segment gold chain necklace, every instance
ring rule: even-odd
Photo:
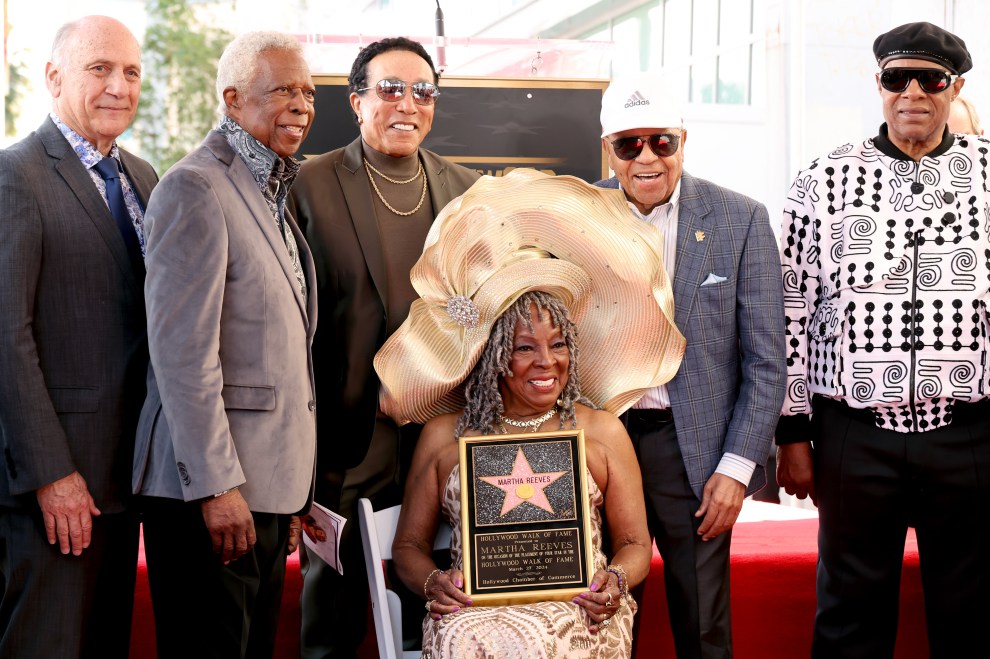
[[[418,204],[411,210],[407,212],[397,210],[387,201],[378,187],[372,174],[372,170],[389,182],[400,185],[406,184],[411,182],[423,175],[423,167],[420,161],[417,174],[413,177],[404,181],[400,181],[392,179],[379,171],[371,165],[365,157],[364,164],[371,184],[376,194],[386,208],[395,214],[401,216],[409,216],[414,214],[419,211],[425,200],[428,185],[425,175],[423,177],[423,186],[420,198]]]
[[[525,421],[521,421],[510,418],[500,414],[499,423],[504,435],[507,434],[506,430],[503,424],[508,424],[515,427],[523,429],[529,429],[529,431],[534,433],[538,431],[539,427],[545,422],[551,418],[557,413],[558,409],[556,405],[540,417]]]
[[[403,185],[411,183],[417,179],[423,172],[422,162],[418,160],[418,171],[414,176],[406,180],[402,181],[390,178],[390,177],[371,165],[367,158],[363,158],[364,164],[372,171],[392,184]]]

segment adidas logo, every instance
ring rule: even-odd
[[[626,102],[624,106],[625,108],[629,108],[637,106],[645,105],[649,105],[650,101],[643,96],[640,92],[636,91]]]

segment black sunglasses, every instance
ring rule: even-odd
[[[680,136],[672,133],[660,133],[646,136],[634,136],[619,138],[611,143],[615,155],[621,160],[628,161],[638,157],[647,143],[653,153],[660,157],[668,157],[673,155],[678,151]]]
[[[892,93],[902,93],[908,88],[912,80],[917,80],[920,87],[925,93],[931,94],[943,92],[952,85],[953,75],[943,70],[926,68],[889,68],[882,71],[880,75],[880,83],[883,88]]]
[[[416,104],[427,106],[434,104],[440,94],[440,90],[435,84],[427,82],[421,82],[410,84],[403,81],[394,79],[382,79],[373,87],[367,87],[356,90],[360,93],[374,88],[379,98],[387,102],[397,102],[403,98],[407,87],[411,87],[412,96]]]

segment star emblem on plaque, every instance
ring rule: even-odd
[[[466,577],[465,592],[481,605],[528,602],[552,599],[567,600],[589,587],[592,567],[591,531],[583,430],[461,437],[460,448],[462,558]]]
[[[554,515],[554,510],[547,498],[545,491],[546,487],[569,472],[562,471],[539,473],[535,473],[520,447],[517,452],[511,473],[498,476],[483,476],[478,479],[505,491],[505,498],[500,515],[503,517],[509,512],[526,502]]]

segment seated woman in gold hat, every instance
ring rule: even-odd
[[[411,272],[419,296],[405,323],[378,354],[375,364],[383,383],[382,408],[399,422],[426,422],[415,452],[392,551],[398,577],[426,599],[423,657],[511,656],[532,657],[627,657],[631,654],[633,617],[638,606],[627,591],[647,577],[652,554],[639,467],[628,435],[615,414],[629,407],[649,388],[670,379],[679,365],[685,341],[672,323],[672,299],[655,240],[633,223],[621,193],[595,188],[571,177],[552,177],[520,170],[502,179],[485,178],[445,209],[432,228],[423,256]],[[568,600],[497,606],[475,606],[463,587],[458,436],[582,429],[584,434],[594,570],[589,588]],[[440,520],[452,526],[451,569],[441,570],[434,562],[432,546]],[[611,556],[603,554],[602,530],[607,528]]]

